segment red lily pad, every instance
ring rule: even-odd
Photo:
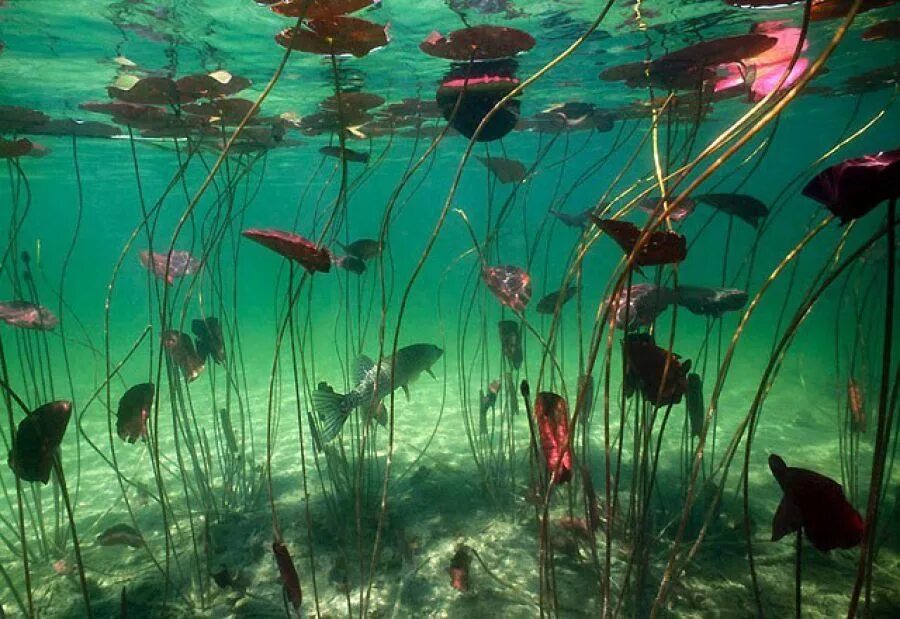
[[[635,333],[626,335],[623,345],[625,357],[625,396],[630,396],[636,388],[640,391],[645,400],[657,406],[676,404],[680,402],[687,389],[687,374],[690,369],[691,361],[681,362],[678,355],[656,345],[649,334]]]
[[[842,224],[865,215],[882,202],[900,197],[900,148],[846,160],[823,171],[810,181],[802,191],[803,195],[813,199],[824,205],[836,216],[840,218]]]
[[[869,27],[862,33],[861,38],[865,41],[894,40],[900,39],[900,20],[895,19],[881,22]]]
[[[670,231],[659,230],[650,233],[636,255],[635,264],[639,266],[650,266],[682,262],[686,257],[686,240],[684,236]],[[591,220],[617,243],[626,254],[630,254],[642,233],[641,229],[630,222],[608,219],[600,219],[594,215],[590,215]]]
[[[273,555],[274,554],[285,594],[295,610],[299,610],[302,602],[302,592],[297,571],[291,556],[287,548],[283,542],[277,541],[272,544]]]
[[[16,140],[6,140],[0,137],[0,159],[12,159],[28,155],[33,148],[33,144],[30,140],[23,138]]]
[[[188,104],[182,107],[183,111],[189,114],[209,118],[218,118],[222,122],[228,124],[235,124],[241,122],[255,105],[254,101],[238,98],[220,98],[209,102]],[[254,110],[254,115],[258,114],[259,110]]]
[[[529,33],[513,28],[488,25],[481,25],[454,31],[445,37],[435,30],[420,44],[420,50],[429,55],[444,59],[462,62],[492,60],[511,57],[534,48],[536,41]]]
[[[274,229],[248,229],[243,231],[242,235],[266,247],[287,258],[298,262],[309,272],[328,272],[331,267],[331,255],[328,249],[317,246],[311,241],[299,235],[290,232]]]
[[[276,35],[276,41],[284,47],[290,47],[294,50],[321,55],[352,55],[356,57],[363,57],[372,51],[388,44],[387,27],[353,17],[340,16],[335,18],[311,19],[305,22],[296,33],[294,28],[288,28]]]
[[[274,3],[268,3],[271,10],[279,15],[296,18],[301,17],[308,20],[313,19],[333,18],[355,12],[367,7],[379,4],[381,0],[282,0]]]
[[[539,431],[542,452],[544,456],[545,469],[555,483],[560,484],[568,482],[572,476],[572,454],[569,445],[569,424],[567,403],[563,398],[553,392],[539,392],[536,398],[534,408],[535,421]]]
[[[519,267],[505,265],[501,266],[484,266],[482,270],[482,278],[489,289],[502,304],[515,311],[524,311],[531,298],[531,279],[529,274]]]
[[[170,359],[181,369],[185,379],[188,383],[192,382],[200,376],[205,367],[204,359],[199,356],[190,337],[186,334],[175,330],[167,330],[162,333],[162,344]]]
[[[153,383],[142,383],[129,388],[121,398],[118,403],[116,428],[118,436],[123,440],[131,444],[139,440],[144,440],[147,435],[147,423],[155,396],[155,387]]]
[[[42,125],[50,121],[50,117],[42,112],[18,106],[0,106],[0,133],[26,133],[36,126]]]
[[[776,541],[789,533],[802,528],[808,540],[819,550],[825,552],[835,548],[853,548],[861,543],[865,527],[863,519],[846,498],[842,487],[835,481],[814,471],[787,466],[780,456],[772,453],[769,457],[769,467],[784,493],[773,519],[772,541]]]
[[[174,279],[195,273],[200,269],[200,262],[191,256],[188,251],[180,250],[172,250],[169,254],[141,251],[139,257],[142,265],[155,275],[170,285],[174,283]]]
[[[182,93],[179,89],[177,83],[170,78],[153,76],[140,79],[127,89],[111,86],[107,88],[108,95],[112,98],[129,103],[155,105],[175,105],[192,101],[197,98],[189,93]]]
[[[249,87],[253,83],[249,79],[231,74],[226,71],[219,71],[209,74],[198,74],[185,76],[176,80],[176,86],[182,97],[194,100],[201,98],[213,99],[222,97],[231,96]]]
[[[601,72],[600,77],[606,81],[623,81],[630,87],[644,87],[651,85],[674,89],[697,89],[705,82],[716,77],[715,68],[719,65],[729,63],[738,63],[763,53],[777,44],[776,38],[762,34],[746,34],[719,38],[698,43],[675,51],[648,62],[639,61],[612,67]]]
[[[53,329],[59,322],[57,318],[51,311],[44,307],[27,301],[14,300],[12,301],[0,302],[0,320],[11,326],[21,328],[48,331]]]
[[[68,401],[55,401],[43,405],[30,413],[18,424],[14,449],[10,450],[7,464],[22,481],[48,483],[55,453],[62,441],[71,414],[72,404]]]

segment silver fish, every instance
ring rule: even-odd
[[[367,357],[361,357],[357,363],[357,386],[347,394],[336,393],[326,382],[321,382],[311,396],[320,422],[320,438],[324,443],[332,440],[340,431],[344,423],[354,409],[361,406],[371,413],[375,413],[380,408],[381,400],[398,387],[402,387],[408,397],[408,385],[423,371],[435,377],[430,368],[443,354],[442,348],[429,344],[415,344],[399,349],[394,357],[384,357],[377,364]]]

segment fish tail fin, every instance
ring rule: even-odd
[[[319,438],[322,443],[330,442],[340,431],[351,410],[346,404],[346,395],[335,392],[327,383],[321,382],[312,395],[313,404],[318,416],[319,424]]]

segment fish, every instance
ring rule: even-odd
[[[568,408],[566,400],[553,392],[539,392],[536,397],[534,407],[534,415],[540,438],[541,447],[544,457],[546,470],[551,476],[551,481],[557,484],[567,483],[572,478],[572,451],[569,447],[569,431]]]
[[[749,300],[746,292],[738,289],[716,288],[707,288],[692,286],[680,286],[674,290],[674,302],[678,305],[684,307],[694,314],[716,317],[721,317],[725,312],[741,310]]]
[[[218,364],[224,364],[226,358],[224,338],[222,328],[217,318],[211,316],[201,319],[193,319],[191,328],[195,338],[196,350],[199,357],[204,360],[211,358]]]
[[[687,388],[685,394],[685,403],[691,430],[691,434],[694,438],[700,436],[705,419],[705,412],[703,398],[703,389],[701,377],[695,373],[691,373],[687,375]]]
[[[126,524],[116,524],[103,532],[97,536],[97,541],[100,546],[114,546],[125,545],[134,548],[138,548],[144,545],[144,541],[140,533],[132,527]]]
[[[425,372],[436,378],[430,368],[443,356],[443,349],[431,344],[414,344],[398,349],[396,355],[382,358],[377,364],[367,357],[363,356],[357,361],[356,386],[347,394],[336,393],[327,383],[321,381],[312,395],[314,407],[319,417],[320,425],[320,437],[323,442],[329,442],[340,432],[344,423],[354,409],[362,406],[371,413],[376,413],[382,400],[400,386],[408,396],[408,384],[417,378],[420,373]]]
[[[60,400],[47,403],[30,412],[18,425],[13,446],[8,455],[8,465],[22,481],[48,483],[56,452],[61,443],[71,415],[72,402]]]
[[[758,230],[761,221],[768,215],[769,210],[761,201],[751,196],[743,194],[718,193],[696,195],[697,201],[735,217],[736,217]]]
[[[459,592],[464,593],[469,590],[469,572],[472,560],[471,549],[465,545],[459,545],[451,559],[447,572],[451,579],[451,586]]]
[[[197,272],[200,267],[200,262],[191,256],[190,252],[179,250],[173,250],[167,254],[145,251],[139,252],[139,258],[143,266],[159,278],[164,280],[167,285],[172,285],[176,277],[183,277]]]
[[[155,395],[155,387],[153,383],[141,383],[130,388],[123,394],[118,403],[116,428],[118,436],[123,440],[131,444],[139,440],[145,440],[147,435],[147,422],[153,403]]]
[[[175,330],[165,330],[162,335],[162,343],[169,357],[182,371],[186,381],[191,382],[198,378],[205,368],[204,359],[199,356],[190,337],[186,334]]]
[[[668,219],[677,222],[684,220],[694,211],[696,204],[694,200],[690,198],[684,198],[677,207],[669,211],[668,215]],[[654,215],[657,211],[662,212],[665,203],[662,198],[656,197],[646,196],[639,201],[636,206],[641,210],[649,214]]]
[[[285,544],[279,540],[272,543],[272,549],[280,575],[283,587],[284,594],[291,603],[295,610],[299,610],[302,602],[302,592],[297,571],[291,556]]]
[[[378,256],[382,250],[382,245],[378,240],[365,238],[360,238],[348,244],[339,244],[344,251],[349,255],[364,261],[367,261]]]
[[[503,356],[517,369],[521,366],[523,359],[521,332],[518,321],[507,320],[503,320],[498,323],[499,334]]]
[[[863,519],[859,513],[847,500],[840,484],[829,478],[814,471],[787,466],[784,460],[776,454],[770,454],[768,461],[770,469],[784,493],[773,518],[772,531],[772,541],[777,541],[786,535],[802,528],[807,538],[818,551],[827,552],[835,548],[849,549],[861,543],[865,527]]]
[[[553,314],[558,302],[563,305],[573,298],[578,293],[578,286],[570,286],[550,293],[539,300],[536,307],[537,312],[543,314]],[[560,297],[563,300],[559,301]]]
[[[676,296],[672,289],[647,283],[640,283],[622,289],[612,299],[611,304],[614,315],[613,321],[616,328],[623,329],[644,326],[648,326],[654,322],[659,315],[675,302]]]
[[[497,179],[502,184],[522,183],[527,178],[527,168],[518,160],[499,157],[484,157],[478,156],[477,158]]]
[[[336,256],[332,255],[332,262],[334,266],[358,275],[363,273],[367,270],[367,266],[364,260],[352,255],[340,256]]]
[[[53,330],[59,323],[58,318],[48,309],[30,302],[18,300],[0,302],[0,320],[13,327],[45,331]]]
[[[568,227],[579,228],[585,228],[589,222],[591,217],[595,212],[593,208],[590,208],[575,214],[570,214],[551,209],[549,212],[559,219],[562,223]]]
[[[369,154],[367,153],[355,151],[347,148],[342,148],[338,146],[326,146],[319,149],[319,152],[327,156],[342,159],[348,162],[359,163],[367,163],[369,160]]]

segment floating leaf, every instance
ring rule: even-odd
[[[304,52],[323,55],[352,55],[356,57],[363,57],[372,51],[388,44],[387,27],[353,17],[336,17],[328,19],[312,19],[304,22],[296,33],[294,28],[289,28],[276,35],[276,40],[280,45]]]
[[[530,34],[513,28],[488,25],[481,25],[454,31],[445,37],[435,30],[420,44],[420,50],[429,55],[448,60],[463,62],[493,60],[511,57],[531,49],[537,43]]]

